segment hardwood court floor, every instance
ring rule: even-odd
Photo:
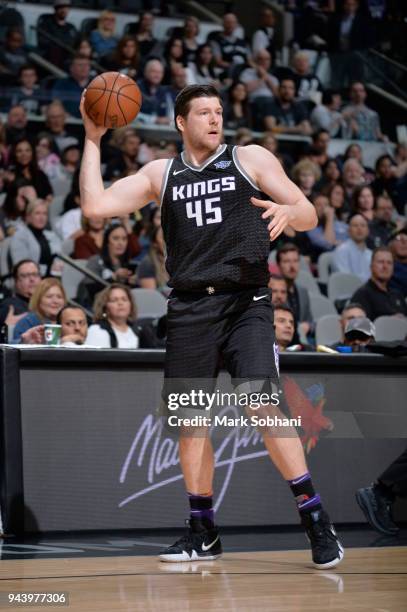
[[[69,591],[69,608],[56,607],[28,608],[35,610],[66,610],[70,612],[113,612],[117,611],[204,612],[220,610],[224,612],[346,612],[407,612],[407,547],[395,546],[378,548],[348,548],[343,562],[337,569],[325,572],[311,569],[309,550],[266,551],[226,553],[220,560],[213,562],[186,564],[163,564],[153,556],[135,556],[1,560],[0,565],[0,590],[3,594],[9,591],[52,592]],[[0,609],[17,609],[0,605]]]

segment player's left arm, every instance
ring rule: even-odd
[[[270,196],[271,200],[262,200],[252,197],[251,203],[265,210],[261,216],[265,219],[271,218],[268,227],[270,234],[270,240],[274,240],[283,232],[286,227],[290,226],[297,231],[307,231],[316,227],[318,220],[314,206],[288,177],[285,173],[280,163],[274,155],[259,145],[249,145],[237,149],[238,159],[243,168],[252,179],[259,189]]]

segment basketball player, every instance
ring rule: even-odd
[[[175,122],[184,142],[184,152],[174,159],[151,161],[134,175],[121,179],[105,190],[100,169],[100,140],[106,129],[95,125],[86,114],[82,97],[81,108],[86,134],[80,177],[81,205],[85,217],[124,216],[155,200],[160,205],[167,253],[166,263],[172,289],[168,309],[165,381],[196,379],[216,381],[221,357],[236,386],[241,381],[268,381],[278,385],[278,366],[274,344],[273,311],[267,286],[269,276],[267,262],[271,241],[275,240],[288,225],[298,231],[310,230],[318,224],[314,207],[288,178],[274,155],[258,145],[235,147],[222,144],[222,106],[219,94],[213,86],[191,85],[180,91],[175,103]],[[212,507],[214,456],[209,435],[181,435],[179,442],[180,461],[191,508],[191,517],[186,535],[162,552],[159,559],[166,561],[214,560],[221,555],[222,549]],[[343,550],[319,496],[315,491],[306,464],[301,442],[296,434],[290,437],[262,436],[270,457],[290,487],[296,500],[302,523],[310,540],[314,566],[325,569],[337,565],[343,557]]]

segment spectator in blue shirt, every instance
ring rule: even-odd
[[[146,123],[169,124],[170,120],[169,114],[170,110],[170,98],[167,87],[161,85],[164,75],[164,68],[160,60],[156,59],[151,59],[146,64],[144,69],[143,78],[138,82],[143,98],[141,111],[138,116],[138,119]]]
[[[108,54],[114,51],[118,43],[118,38],[114,35],[116,24],[116,18],[113,12],[106,10],[100,14],[97,28],[91,32],[89,39],[94,52],[100,57]]]
[[[404,295],[404,297],[407,297],[407,225],[400,230],[394,233],[389,243],[389,246],[392,252],[394,259],[394,272],[389,284],[390,288],[396,289]]]
[[[368,223],[364,216],[360,214],[354,214],[349,221],[349,238],[343,243],[336,248],[333,254],[333,261],[335,269],[340,272],[349,273],[358,277],[364,282],[368,280],[370,276],[370,267],[372,252],[366,245],[366,240],[369,233]]]
[[[72,61],[70,67],[70,76],[65,78],[59,79],[55,82],[52,92],[53,99],[59,99],[63,104],[67,112],[74,117],[80,117],[79,105],[83,89],[88,85],[90,76],[90,60],[77,54]]]
[[[348,238],[348,229],[347,224],[341,221],[336,218],[335,209],[329,205],[329,199],[326,195],[318,194],[313,198],[313,203],[315,207],[318,218],[318,224],[316,228],[307,232],[309,238],[313,248],[313,259],[316,261],[321,253],[333,250],[337,246],[343,242]]]

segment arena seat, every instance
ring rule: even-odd
[[[326,315],[336,315],[338,314],[334,304],[330,299],[325,296],[321,294],[310,293],[310,306],[313,319],[315,321]]]
[[[301,286],[307,289],[310,294],[319,294],[321,293],[320,289],[316,280],[311,273],[307,270],[301,268],[296,279],[296,283]]]
[[[385,341],[390,341],[405,340],[407,337],[407,320],[401,318],[390,316],[381,316],[375,319],[374,323],[376,327],[376,341],[380,342]]]
[[[341,330],[339,315],[331,314],[327,314],[318,319],[316,325],[316,344],[320,346],[320,344],[328,346],[334,344],[342,340],[342,328]]]
[[[328,297],[333,303],[336,300],[343,300],[351,297],[356,290],[363,284],[362,280],[353,274],[340,272],[335,272],[329,276],[328,283]]]
[[[147,317],[160,317],[167,313],[167,302],[164,296],[156,290],[150,289],[137,288],[132,290],[132,294],[136,303],[138,318]]]

